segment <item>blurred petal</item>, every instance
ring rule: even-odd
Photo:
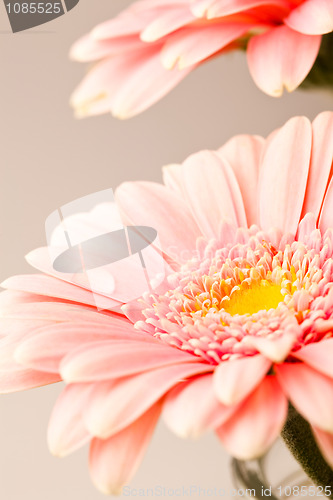
[[[243,403],[230,419],[217,430],[218,436],[231,455],[241,460],[247,460],[257,458],[263,455],[279,435],[283,427],[287,414],[288,405],[287,400],[274,376],[267,376],[247,399]]]
[[[77,41],[72,47],[70,53],[70,57],[76,61],[85,62],[93,61],[131,50],[136,49],[140,43],[137,35],[114,38],[107,40],[96,40],[89,34],[88,34]]]
[[[97,342],[78,348],[64,357],[60,366],[60,372],[67,383],[72,382],[85,382],[112,379],[146,371],[164,366],[180,363],[197,362],[197,357],[180,350],[159,343],[155,344],[148,342],[147,343],[138,341],[129,343],[125,341],[112,341],[103,343]]]
[[[45,373],[29,369],[17,367],[19,368],[1,372],[0,381],[0,393],[3,394],[26,390],[50,384],[61,381],[61,377],[57,374]]]
[[[289,397],[292,403],[298,411],[307,420],[313,425],[327,432],[333,432],[333,387],[332,380],[304,363],[285,363],[280,365],[275,365],[275,369],[280,383],[284,391]]]
[[[320,342],[314,343],[309,344],[303,347],[299,350],[294,353],[295,357],[296,357],[308,365],[326,375],[329,377],[333,378],[333,338],[327,339]]]
[[[306,0],[299,5],[299,6],[292,10],[288,17],[284,19],[285,24],[291,28],[302,33],[310,35],[316,35],[328,33],[333,30],[333,4],[331,0]]]
[[[171,164],[163,167],[162,171],[163,175],[163,180],[166,187],[181,196],[185,195],[184,194],[182,178],[182,168],[181,164]]]
[[[177,32],[169,36],[161,51],[161,59],[164,66],[168,69],[174,68],[177,64],[179,69],[185,68],[201,62],[220,50],[244,34],[248,31],[248,26],[241,24],[216,24],[204,26],[193,26],[185,27]]]
[[[213,368],[203,363],[193,363],[189,364],[182,364],[164,367],[139,374],[129,377],[103,383],[95,384],[90,396],[89,403],[85,410],[85,423],[91,434],[97,437],[105,439],[118,432],[129,425],[138,418],[154,404],[169,390],[178,383],[187,378],[210,370]]]
[[[199,17],[207,16],[208,19],[227,16],[240,13],[250,9],[258,8],[258,12],[260,12],[260,7],[266,8],[268,3],[272,7],[281,8],[283,13],[285,8],[290,6],[283,0],[261,0],[197,0],[192,7],[192,11]]]
[[[145,110],[154,104],[170,91],[187,76],[190,71],[195,68],[192,66],[181,70],[177,68],[170,70],[166,70],[162,64],[160,56],[160,47],[152,48],[148,46],[149,50],[141,60],[137,57],[131,65],[131,69],[122,80],[120,85],[113,97],[111,109],[113,116],[123,119],[129,118]]]
[[[237,404],[243,400],[262,380],[270,369],[271,361],[261,355],[253,355],[255,356],[245,357],[231,361],[220,363],[216,369],[214,375],[214,386],[217,397],[223,403],[227,405],[232,405]]]
[[[321,40],[321,36],[311,36],[302,34],[292,30],[286,26],[279,26],[259,35],[253,36],[248,43],[247,54],[249,69],[252,76],[257,86],[269,95],[276,97],[282,95],[284,87],[290,92],[296,89],[308,74],[317,56],[319,49]]]
[[[169,10],[166,9],[157,17],[142,30],[140,36],[141,40],[147,42],[153,42],[175,31],[185,25],[191,22],[195,19],[194,15],[191,13],[190,9],[184,8],[181,4],[179,8],[173,8]]]
[[[140,464],[146,449],[149,443],[159,417],[161,409],[160,404],[156,404],[147,412],[129,426],[105,441],[97,438],[93,439],[90,451],[90,469],[93,481],[98,489],[103,493],[108,494],[120,494],[123,486],[130,481]]]
[[[84,409],[88,403],[88,397],[90,390],[90,386],[83,384],[75,384],[73,385],[68,385],[63,391],[57,401],[53,409],[48,428],[48,445],[51,453],[59,457],[62,457],[67,455],[88,442],[91,437],[84,425],[82,417]]]
[[[163,407],[163,416],[168,426],[174,433],[183,438],[197,438],[204,432],[219,426],[231,417],[235,410],[235,407],[227,407],[220,403],[216,397],[213,388],[213,378],[210,373],[209,375],[204,375],[180,384],[169,393],[164,402]]]
[[[79,321],[73,324],[48,325],[44,328],[38,330],[35,335],[31,336],[26,340],[21,341],[18,348],[15,352],[15,359],[25,366],[39,370],[58,374],[60,361],[70,352],[78,348],[82,348],[87,344],[99,343],[102,348],[104,341],[110,343],[111,340],[123,342],[127,340],[156,343],[153,337],[144,335],[137,331],[135,331],[130,323],[123,322],[108,318],[108,324],[104,326],[97,323],[83,323],[83,318]]]
[[[317,442],[324,457],[328,464],[333,468],[333,434],[322,430],[313,426],[312,429]]]

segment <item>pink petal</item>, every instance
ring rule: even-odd
[[[275,377],[273,376],[266,376],[252,394],[241,404],[239,408],[230,419],[217,430],[217,434],[231,455],[242,460],[247,460],[257,458],[263,455],[279,435],[283,427],[287,415],[288,403]]]
[[[318,428],[312,426],[312,430],[317,442],[324,457],[328,464],[333,468],[333,434],[328,432],[326,432]]]
[[[107,112],[111,112],[114,95],[131,72],[136,58],[138,58],[137,50],[133,50],[130,54],[125,56],[121,54],[117,57],[108,58],[99,63],[92,68],[74,91],[71,97],[70,102],[78,117],[90,115],[97,115]],[[140,59],[145,57],[145,53]]]
[[[153,337],[144,335],[139,332],[134,330],[131,324],[126,322],[108,319],[110,320],[104,326],[97,323],[87,323],[79,322],[72,324],[49,325],[45,328],[39,329],[36,334],[20,343],[15,353],[15,359],[20,363],[25,366],[39,370],[58,374],[60,361],[70,352],[87,344],[95,343],[93,344],[101,343],[101,349],[104,342],[108,342],[108,346],[112,340],[125,342],[124,341],[129,340],[147,342],[155,344],[156,342]]]
[[[221,363],[216,369],[214,375],[214,389],[219,400],[226,405],[232,405],[237,404],[243,400],[251,392],[258,386],[269,370],[271,365],[271,361],[261,355],[255,355],[250,357],[246,357]]]
[[[161,59],[163,64],[168,70],[178,65],[179,70],[201,62],[220,50],[244,34],[248,31],[248,26],[241,24],[234,24],[216,24],[186,27],[169,36],[161,52]]]
[[[172,191],[183,197],[184,194],[182,180],[182,166],[179,164],[169,164],[171,165],[164,166],[162,170],[163,174],[163,181],[166,187]]]
[[[230,166],[224,159],[219,158],[216,153],[209,151],[203,151],[192,155],[183,163],[183,181],[188,201],[195,219],[204,235],[209,238],[212,237],[217,237],[220,225],[223,220],[229,220],[233,223],[239,226],[246,226],[246,216],[240,190],[235,175]]]
[[[138,321],[145,320],[145,318],[142,312],[145,308],[145,306],[137,301],[133,301],[133,302],[126,304],[123,305],[121,309],[124,314],[129,320],[132,324],[134,324]]]
[[[218,151],[218,155],[227,160],[233,169],[240,188],[245,208],[248,226],[258,223],[258,179],[260,160],[265,140],[260,136],[240,135],[232,138]]]
[[[67,303],[54,301],[52,302],[47,302],[48,297],[44,296],[44,302],[39,301],[35,302],[15,302],[8,305],[5,309],[1,310],[1,319],[18,320],[22,323],[29,320],[34,321],[45,321],[58,323],[63,322],[89,322],[108,325],[114,319],[123,323],[128,323],[126,318],[110,313],[104,313],[96,311],[96,309],[80,304]],[[28,297],[36,297],[32,294]]]
[[[279,363],[285,360],[290,353],[291,349],[296,342],[300,332],[298,327],[296,327],[294,332],[288,331],[284,331],[283,335],[278,338],[274,339],[267,338],[258,336],[254,336],[249,338],[248,345],[256,349],[265,357],[273,362]]]
[[[177,30],[183,26],[193,21],[195,18],[188,6],[181,5],[180,7],[176,8],[171,8],[167,9],[163,12],[144,28],[140,35],[141,40],[147,42],[153,42]]]
[[[239,13],[246,10],[256,8],[261,6],[266,7],[267,5],[274,6],[278,8],[284,9],[289,6],[288,3],[283,0],[262,0],[204,0],[198,1],[198,0],[193,4],[192,9],[193,13],[198,17],[206,17],[209,19],[216,17],[223,17]]]
[[[114,116],[122,119],[129,118],[145,110],[154,104],[163,97],[185,78],[194,67],[188,67],[181,70],[177,68],[170,70],[166,70],[161,62],[160,47],[151,47],[148,44],[148,50],[146,47],[144,56],[140,58],[136,55],[135,61],[132,62],[130,71],[122,79],[121,84],[113,96],[111,110]]]
[[[88,429],[93,435],[104,439],[118,432],[129,425],[138,418],[154,404],[169,390],[181,381],[187,378],[213,369],[210,365],[195,363],[190,364],[182,364],[169,366],[135,375],[130,377],[109,382],[101,383],[96,384],[91,394],[88,405],[85,411],[85,422]]]
[[[123,486],[130,481],[139,466],[152,435],[156,424],[160,414],[161,408],[160,404],[157,404],[152,407],[143,415],[129,426],[107,440],[103,440],[95,438],[92,442],[90,452],[90,468],[93,481],[98,489],[105,494],[120,494]]]
[[[97,40],[92,37],[90,33],[80,39],[71,47],[70,56],[74,60],[82,62],[88,62],[93,61],[107,57],[113,56],[126,51],[136,49],[139,43],[138,35],[127,36],[105,40]]]
[[[85,406],[89,403],[88,398],[90,391],[90,386],[83,384],[75,384],[66,386],[57,401],[53,409],[48,428],[48,445],[51,453],[59,457],[64,457],[77,449],[87,442],[91,437],[84,425],[82,417]]]
[[[169,427],[174,433],[183,438],[197,438],[204,432],[219,426],[232,416],[236,407],[227,407],[220,403],[216,397],[213,388],[213,379],[212,374],[208,375],[204,375],[180,384],[171,391],[167,397],[163,405],[163,413],[164,419]]]
[[[60,272],[54,269],[53,261],[47,248],[40,248],[29,253],[26,257],[27,261],[34,267],[45,273],[76,286],[87,290],[91,297],[91,303],[100,309],[116,309],[130,298],[139,297],[148,289],[146,277],[142,270],[142,266],[139,258],[125,259],[112,263],[112,266],[105,266],[100,269],[100,274],[96,276],[97,269],[89,273],[78,272],[73,274]],[[149,260],[148,270],[151,283],[156,276],[167,270],[167,266],[163,261],[162,257],[150,247],[146,247],[143,252],[145,258]],[[129,291],[128,282],[129,278],[133,282]],[[87,233],[87,225],[85,222],[84,227]],[[74,295],[75,289],[72,289]]]
[[[297,240],[305,243],[307,242],[312,231],[316,230],[317,228],[317,224],[316,217],[311,213],[307,213],[302,219],[299,224],[298,230],[297,233]]]
[[[317,217],[318,217],[327,187],[332,164],[333,152],[333,112],[323,112],[316,117],[312,124],[313,137],[312,140],[312,150],[309,174],[304,203],[302,216],[309,212],[313,213]]]
[[[296,409],[312,424],[321,429],[329,432],[333,432],[333,385],[331,379],[303,363],[286,363],[274,366],[280,383],[284,391],[289,397]]]
[[[310,344],[293,353],[295,357],[296,357],[308,365],[326,375],[329,377],[333,378],[333,338]]]
[[[285,232],[296,233],[301,214],[308,175],[311,151],[312,135],[311,125],[308,119],[304,117],[296,117],[291,119],[277,132],[264,150],[259,182],[259,206],[260,224],[264,231],[275,227]]]
[[[116,192],[116,198],[121,210],[125,213],[126,218],[129,223],[137,225],[147,225],[156,229],[161,243],[161,248],[164,253],[181,262],[186,259],[181,256],[184,250],[195,251],[196,245],[196,240],[201,234],[199,229],[185,202],[181,197],[165,187],[159,184],[150,182],[128,182],[121,185]]]
[[[39,332],[41,327],[49,327],[50,322],[46,320],[27,320],[23,321],[20,319],[11,319],[7,318],[7,320],[0,320],[0,326],[4,327],[8,330],[6,335],[3,336],[0,341],[0,372],[13,372],[18,370],[22,370],[22,366],[17,362],[14,356],[16,350],[24,340],[29,338]]]
[[[114,37],[123,37],[138,34],[151,22],[156,18],[157,12],[153,7],[140,11],[132,8],[138,5],[137,3],[131,6],[116,17],[111,19],[96,26],[93,30],[90,35],[94,40],[101,40],[110,39]]]
[[[14,290],[5,290],[0,292],[0,308],[1,312],[14,305],[29,303],[45,302],[47,299],[45,296],[27,293]]]
[[[3,353],[3,347],[9,343],[22,340],[24,337],[34,331],[40,327],[50,325],[51,323],[48,319],[44,318],[33,317],[23,318],[18,316],[12,315],[7,315],[0,318],[0,356],[2,359]],[[2,316],[2,310],[0,315]]]
[[[331,178],[325,197],[320,216],[319,223],[319,227],[322,232],[324,232],[328,229],[333,227],[333,178]]]
[[[247,55],[250,72],[257,86],[269,95],[276,97],[282,95],[284,87],[290,92],[296,89],[308,74],[317,56],[319,50],[321,39],[321,35],[313,36],[305,35],[292,30],[286,26],[278,26],[262,34],[252,37],[249,42],[247,50]]]
[[[284,21],[286,25],[295,30],[310,35],[316,35],[328,33],[333,30],[333,4],[331,0],[306,0],[294,9]]]
[[[21,275],[12,277],[4,281],[0,286],[18,291],[30,292],[31,294],[43,295],[52,301],[53,300],[61,299],[65,301],[77,302],[83,304],[95,307],[95,299],[93,293],[88,290],[62,280],[49,276],[35,274],[33,275]],[[48,265],[46,258],[47,248],[39,249],[29,254],[29,261],[40,267],[44,272],[48,272],[51,266],[50,260]],[[121,303],[113,299],[106,297],[100,297],[106,309],[113,308]],[[39,257],[44,258],[44,262],[38,258]]]
[[[146,44],[139,40],[136,50],[128,51],[102,61],[92,69],[74,92],[71,98],[71,104],[79,117],[104,113],[109,111],[118,118],[128,118],[143,111],[156,102],[180,82],[193,68],[188,68],[181,71],[177,69],[173,71],[169,71],[164,68],[160,59],[160,44]]]
[[[45,373],[29,369],[23,368],[24,367],[13,370],[9,370],[5,372],[1,372],[0,381],[0,393],[3,394],[26,390],[50,384],[61,381],[61,377],[56,374]]]
[[[17,306],[10,306],[1,312],[0,325],[0,333],[3,337],[0,341],[0,370],[8,371],[18,367],[17,362],[13,358],[18,359],[17,354],[17,348],[25,350],[23,346],[30,345],[30,339],[33,346],[35,342],[32,338],[46,331],[51,334],[50,338],[51,344],[47,343],[47,347],[51,352],[52,360],[56,353],[52,350],[60,339],[52,337],[52,329],[56,324],[56,336],[68,327],[68,321],[87,322],[93,322],[94,327],[90,326],[90,333],[93,328],[99,328],[104,324],[104,332],[110,329],[110,325],[114,323],[127,324],[122,329],[128,331],[128,322],[120,317],[118,319],[106,314],[99,314],[82,306],[53,302],[38,302],[36,303],[22,303]],[[29,367],[42,371],[55,371],[45,364],[47,363],[35,364],[21,358],[22,363]],[[42,356],[41,352],[36,351],[34,347],[31,353],[33,358]],[[132,333],[138,338],[139,332],[136,331]],[[111,340],[113,331],[107,336]]]
[[[159,343],[155,344],[136,341],[113,341],[108,343],[104,342],[93,343],[78,349],[68,354],[63,359],[60,366],[60,372],[67,383],[74,382],[85,382],[112,379],[125,376],[179,363],[196,362],[198,358],[177,349]]]

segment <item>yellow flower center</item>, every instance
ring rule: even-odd
[[[196,318],[199,314],[204,317],[208,312],[217,311],[224,311],[232,315],[251,315],[263,310],[276,309],[279,304],[289,300],[297,288],[295,284],[296,278],[295,270],[292,265],[289,269],[283,269],[280,265],[276,265],[273,270],[266,270],[262,268],[246,266],[242,267],[232,266],[228,263],[222,269],[223,279],[219,273],[203,276],[200,284],[191,282],[188,288],[187,301],[184,302],[184,311],[191,312]]]
[[[239,289],[234,290],[230,297],[226,297],[223,302],[223,307],[225,311],[232,315],[238,314],[240,315],[249,314],[251,315],[263,310],[275,309],[284,299],[284,295],[282,292],[280,285],[270,283],[266,280],[261,280],[261,282],[249,288],[239,287]]]

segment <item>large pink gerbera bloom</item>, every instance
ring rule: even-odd
[[[132,477],[144,453],[161,412],[168,426],[182,437],[195,437],[212,428],[229,452],[241,460],[262,455],[278,436],[286,420],[288,400],[311,425],[320,448],[329,463],[333,465],[333,224],[333,113],[324,112],[311,123],[306,117],[293,118],[266,139],[256,136],[236,136],[217,151],[205,151],[192,155],[182,165],[171,165],[164,169],[164,185],[150,182],[129,182],[119,187],[115,195],[127,224],[154,226],[158,231],[167,271],[165,282],[155,292],[124,305],[109,297],[104,298],[117,312],[96,310],[94,295],[74,276],[67,282],[52,267],[47,249],[39,249],[28,255],[28,261],[44,273],[9,278],[3,285],[7,290],[0,295],[1,340],[0,345],[0,391],[6,393],[64,380],[67,384],[55,407],[49,426],[48,441],[52,453],[63,457],[90,440],[90,467],[94,482],[104,493],[116,492]],[[99,209],[98,226],[103,226],[103,212]],[[81,213],[79,231],[84,230],[84,217]],[[136,278],[132,281],[121,285],[131,289]],[[87,225],[92,226],[93,220],[87,216]],[[122,275],[113,277],[122,283]]]
[[[141,112],[161,98],[184,78],[194,68],[211,57],[220,53],[246,47],[250,72],[255,82],[263,91],[272,96],[281,96],[284,86],[289,92],[298,87],[310,70],[318,54],[322,35],[333,30],[333,2],[329,0],[140,0],[122,12],[115,18],[100,25],[74,45],[71,54],[74,59],[81,61],[100,61],[91,70],[73,95],[72,104],[79,115],[93,115],[109,112],[120,118],[126,118]]]

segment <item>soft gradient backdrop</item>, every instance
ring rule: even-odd
[[[121,181],[142,179],[161,180],[161,165],[181,161],[192,152],[207,148],[217,148],[233,135],[239,133],[253,133],[265,135],[294,115],[303,114],[312,118],[321,111],[333,108],[333,95],[298,91],[279,99],[270,98],[258,91],[248,73],[245,54],[239,53],[216,59],[195,71],[162,101],[138,117],[124,122],[106,116],[76,121],[68,104],[70,94],[88,67],[68,61],[69,46],[79,37],[99,22],[111,17],[131,2],[123,0],[80,0],[79,5],[68,14],[48,24],[26,32],[11,34],[3,2],[0,6],[0,53],[1,81],[0,105],[1,139],[0,216],[1,256],[0,279],[30,270],[23,257],[30,250],[45,243],[44,222],[47,216],[59,206],[86,194],[110,187],[115,188]],[[49,414],[61,387],[52,386],[23,393],[0,397],[0,498],[6,500],[97,500],[102,497],[90,483],[87,466],[87,449],[61,460],[50,456],[46,444],[46,431]],[[213,435],[196,442],[181,441],[160,425],[142,465],[130,487],[137,488],[152,488],[159,486],[166,488],[165,496],[176,496],[175,488],[195,486],[203,491],[181,496],[195,498],[207,498],[209,488],[231,488],[232,483],[228,468],[229,458]]]

